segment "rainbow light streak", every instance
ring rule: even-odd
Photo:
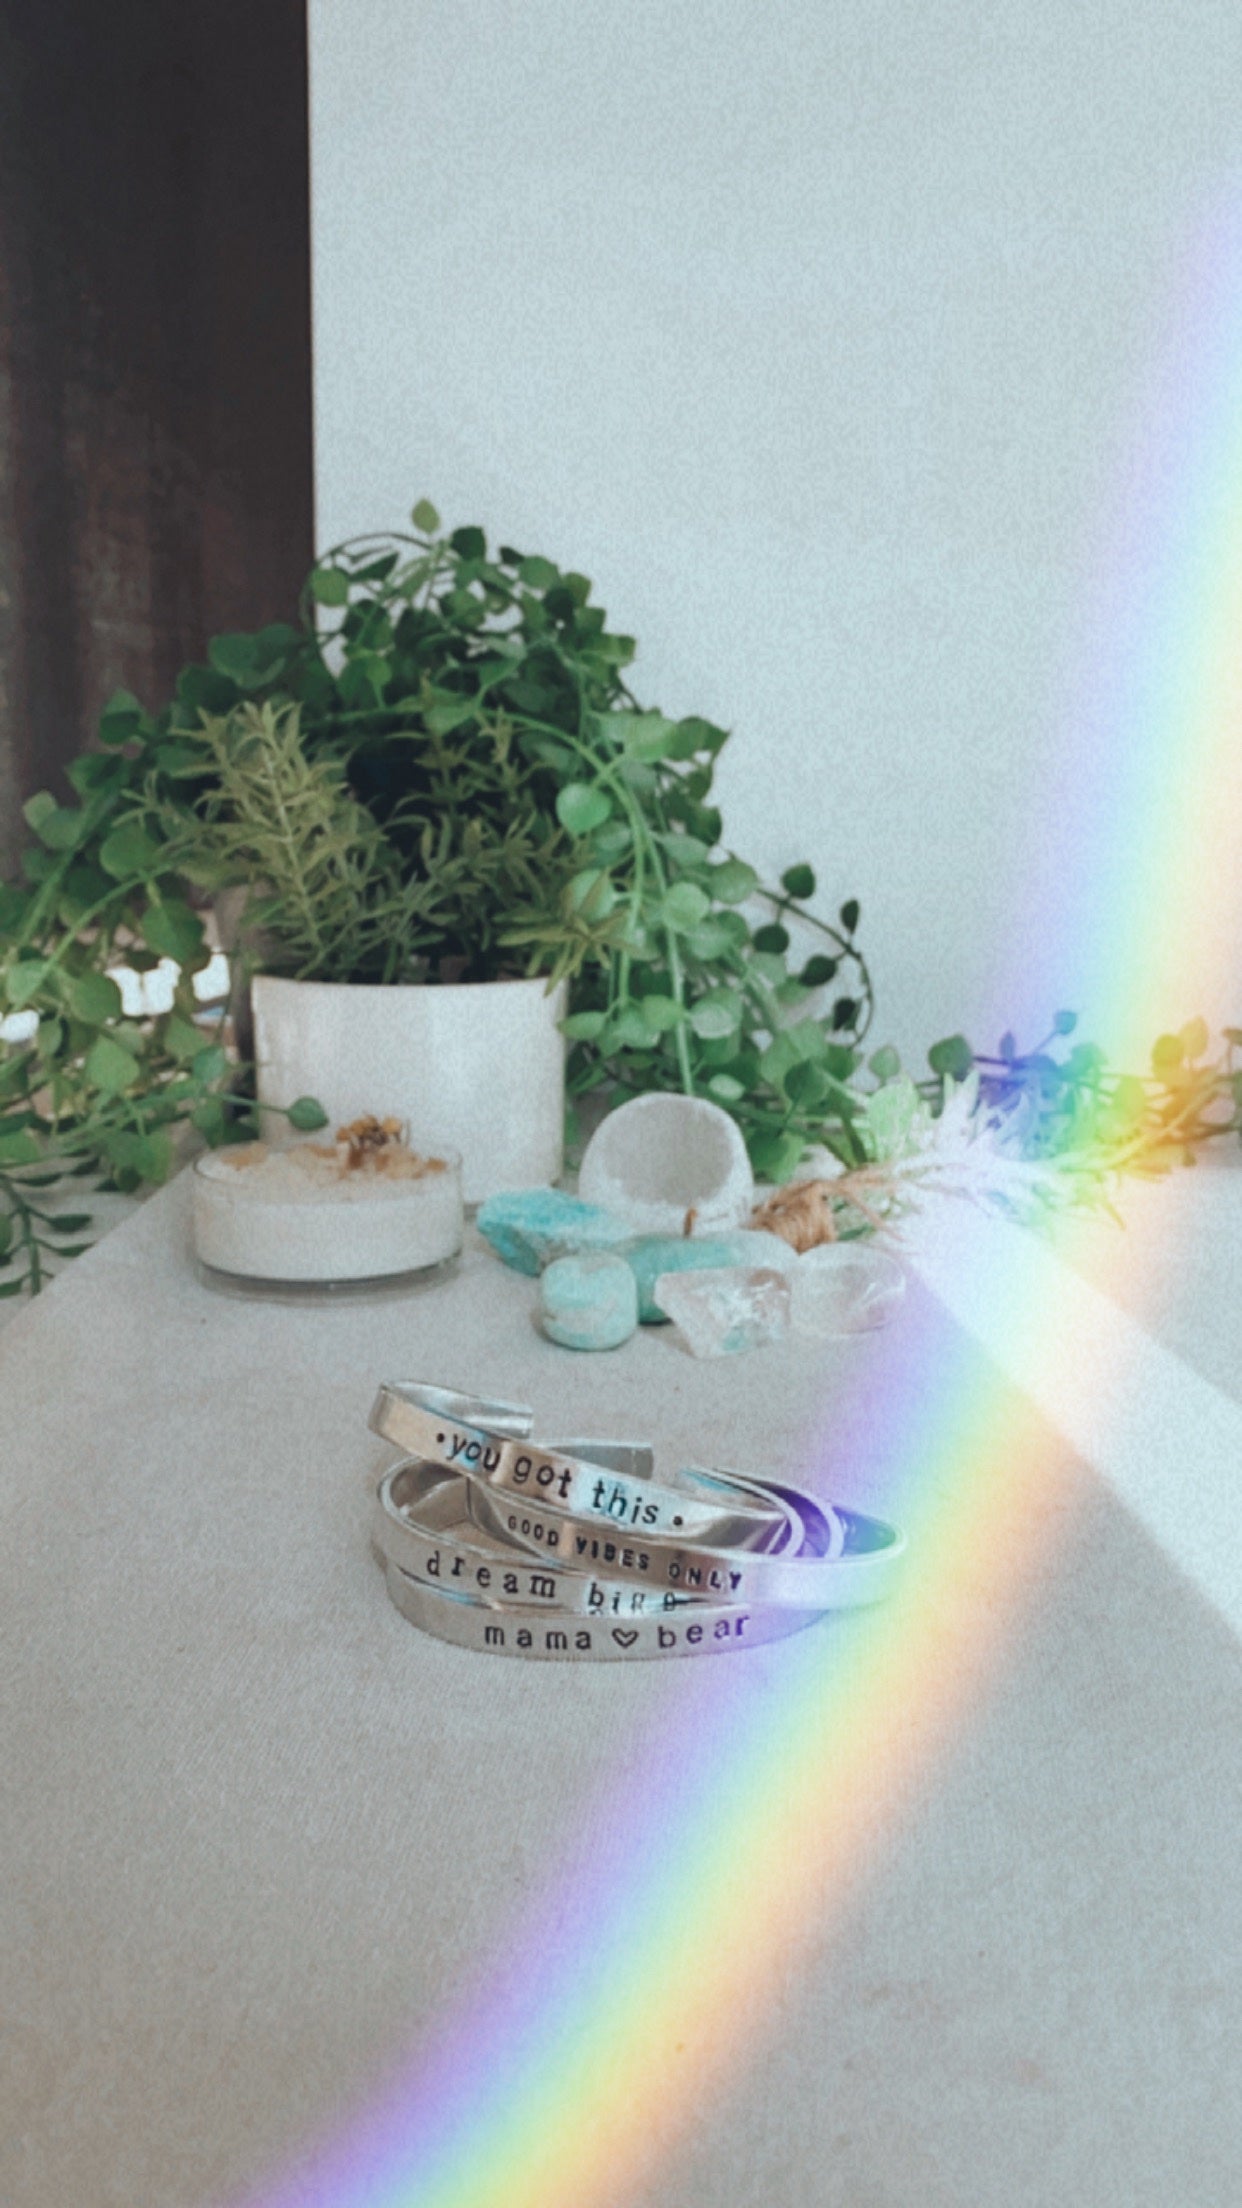
[[[884,1431],[872,1441],[878,1477],[869,1503],[903,1518],[921,1559],[919,1575],[885,1609],[827,1623],[741,1663],[670,1666],[669,1720],[645,1752],[627,1762],[627,1799],[595,1802],[566,1855],[574,1864],[570,1888],[550,1886],[542,1908],[503,1957],[437,2027],[435,2043],[338,2142],[256,2198],[267,2208],[570,2208],[622,2198],[651,2173],[704,2093],[764,2030],[770,1979],[795,1980],[806,1924],[827,1925],[891,1837],[902,1794],[952,1727],[962,1699],[977,1692],[984,1647],[1003,1634],[1022,1578],[1031,1481],[1051,1446],[1038,1424],[998,1378],[928,1304],[917,1305],[902,1345],[905,1390],[886,1401]],[[1008,1470],[997,1477],[996,1434],[1004,1423]],[[979,1587],[985,1587],[989,1625],[980,1639]],[[1027,1418],[1033,1440],[1024,1452],[1014,1421]]]
[[[1086,1033],[1107,1033],[1111,1050],[1145,1054],[1156,1034],[1202,1010],[1216,1026],[1236,1018],[1242,915],[1242,502],[1242,198],[1235,189],[1221,194],[1186,237],[1178,291],[1134,425],[1128,481],[1096,562],[1087,660],[1074,683],[1060,759],[1045,765],[1036,802],[1029,878],[1020,866],[1008,959],[1012,1001],[1049,1007],[1072,1002],[1084,1012]]]
[[[905,1524],[915,1564],[900,1595],[880,1610],[826,1623],[743,1662],[670,1667],[665,1722],[627,1767],[627,1797],[591,1803],[539,1908],[350,2129],[251,2199],[265,2208],[596,2208],[634,2195],[730,2067],[755,2049],[780,1987],[795,1985],[808,1938],[821,1943],[893,1836],[904,1796],[980,1694],[1051,1531],[1063,1444],[983,1357],[914,1296],[903,1327],[903,1392],[884,1404],[833,1405],[836,1426],[866,1416],[873,1476],[862,1503]],[[1100,625],[1105,644],[1074,730],[1084,751],[1058,797],[1059,891],[1042,945],[1021,944],[1028,1000],[1034,958],[1048,1007],[1065,999],[1065,971],[1087,976],[1085,1000],[1153,1033],[1196,1009],[1184,996],[1230,982],[1239,919],[1239,642],[1242,638],[1242,209],[1218,209],[1190,267],[1191,293],[1144,432],[1143,463]],[[1054,1375],[1058,1336],[1046,1266],[1015,1287],[1011,1324]],[[826,1445],[812,1486],[835,1489]],[[1064,859],[1079,860],[1067,894]]]

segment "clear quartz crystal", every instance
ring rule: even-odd
[[[660,1309],[677,1324],[691,1353],[701,1358],[758,1348],[782,1338],[788,1330],[791,1300],[788,1279],[782,1271],[766,1268],[723,1267],[661,1274],[655,1285],[654,1298]]]
[[[798,1332],[825,1336],[840,1335],[879,1328],[888,1322],[904,1294],[906,1283],[903,1268],[889,1255],[866,1245],[833,1243],[820,1245],[800,1256],[790,1276],[793,1326]]]

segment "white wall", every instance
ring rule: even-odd
[[[1186,239],[1242,154],[1242,8],[1231,0],[688,0],[311,0],[319,539],[401,522],[414,498],[592,575],[615,623],[640,638],[635,686],[650,703],[713,715],[737,732],[720,771],[729,840],[768,870],[809,856],[833,902],[856,893],[882,997],[878,1029],[912,1050],[961,1025],[983,1047],[1008,1023],[1027,1033],[1092,979],[1070,935],[1042,971],[1040,898],[1056,895],[1057,779],[1081,738],[1073,724],[1081,672],[1097,651],[1101,577],[1141,440],[1153,361],[1167,341]],[[1221,977],[1203,972],[1165,1019],[1220,1007]],[[1117,1006],[1083,1003],[1087,1025],[1124,1048]]]

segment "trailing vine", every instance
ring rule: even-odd
[[[31,835],[19,879],[0,890],[0,1295],[38,1288],[55,1262],[82,1247],[90,1216],[62,1208],[61,1180],[132,1190],[167,1178],[185,1131],[213,1143],[246,1137],[255,1125],[250,1080],[221,1007],[203,1008],[194,987],[212,952],[206,909],[227,889],[239,896],[242,956],[296,977],[384,984],[540,975],[569,982],[569,1093],[677,1088],[714,1099],[737,1119],[760,1177],[782,1183],[813,1146],[855,1175],[895,1164],[900,1143],[875,1096],[887,1090],[909,1110],[903,1141],[941,1116],[950,1086],[971,1075],[980,1127],[1029,1162],[1094,1159],[1100,1170],[1147,1168],[1241,1123],[1238,1031],[1228,1030],[1226,1060],[1209,1062],[1202,1022],[1159,1044],[1150,1081],[1111,1077],[1091,1045],[1056,1056],[1067,1015],[1038,1049],[978,1058],[961,1036],[933,1046],[929,1079],[913,1085],[888,1046],[864,1055],[875,1004],[854,898],[824,918],[811,865],[798,862],[770,885],[727,843],[712,784],[727,730],[696,714],[674,719],[640,703],[625,679],[635,640],[611,630],[586,577],[462,527],[446,535],[424,501],[408,534],[343,543],[317,561],[295,622],[217,638],[157,714],[120,692],[103,712],[97,745],[71,765],[72,804],[41,791],[24,808]],[[116,973],[149,972],[165,960],[175,975],[171,1008],[153,1017],[126,1014]],[[299,1127],[321,1124],[317,1106],[302,1098],[289,1107]]]

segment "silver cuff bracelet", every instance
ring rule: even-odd
[[[381,1385],[370,1418],[372,1429],[410,1454],[442,1464],[532,1506],[546,1532],[556,1532],[562,1563],[571,1531],[622,1533],[717,1550],[771,1551],[788,1543],[790,1528],[786,1512],[779,1502],[730,1505],[724,1490],[718,1505],[699,1501],[679,1489],[510,1438],[484,1423],[484,1414],[499,1414],[511,1421],[531,1415],[512,1406],[492,1405],[418,1383],[403,1382]],[[547,1533],[530,1536],[543,1543]]]
[[[717,1654],[788,1636],[815,1622],[820,1612],[777,1609],[755,1612],[740,1606],[689,1606],[664,1613],[635,1616],[623,1624],[593,1617],[563,1616],[536,1608],[487,1606],[455,1592],[417,1579],[390,1562],[387,1567],[387,1587],[393,1603],[409,1621],[441,1639],[472,1650],[543,1660],[627,1660]]]

